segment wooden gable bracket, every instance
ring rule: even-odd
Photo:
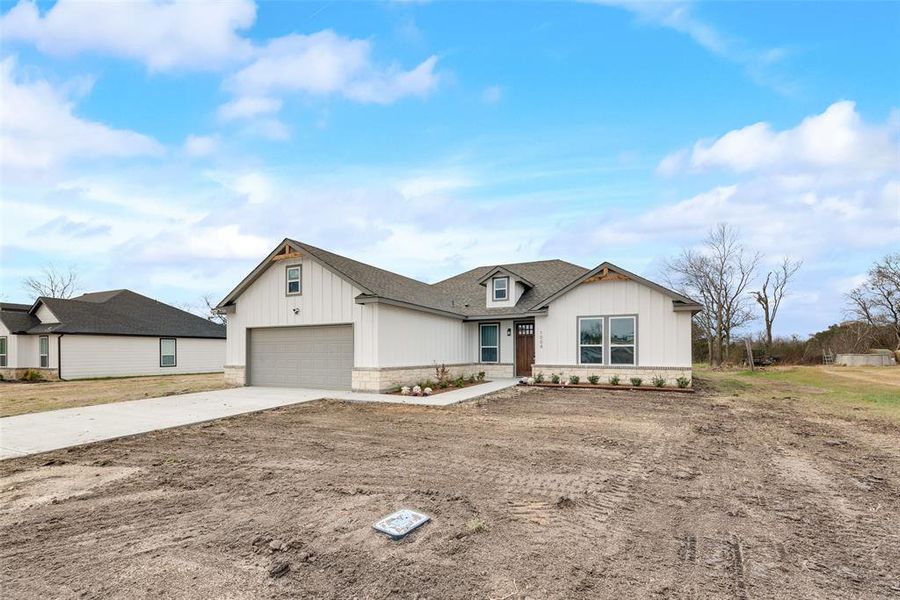
[[[293,250],[289,244],[285,243],[284,247],[279,251],[279,253],[272,257],[272,262],[279,261],[289,259],[293,259],[302,257],[302,253],[297,251]]]
[[[585,280],[585,283],[589,283],[605,281],[629,281],[630,278],[622,274],[614,272],[610,272],[608,267],[604,266],[601,272]]]

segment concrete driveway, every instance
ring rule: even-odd
[[[121,402],[13,416],[0,419],[0,460],[164,429],[203,422],[226,417],[327,398],[352,401],[398,403],[432,406],[444,406],[476,398],[517,384],[515,379],[502,379],[471,387],[445,392],[436,396],[419,398],[328,390],[246,387]]]

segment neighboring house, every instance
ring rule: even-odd
[[[27,370],[38,371],[46,379],[65,379],[216,372],[223,371],[226,327],[128,290],[112,290],[87,294],[71,299],[40,297],[31,305],[0,303],[0,373],[5,378],[20,378]]]
[[[597,373],[603,380],[618,374],[624,383],[630,376],[663,376],[672,385],[677,377],[691,377],[691,316],[701,307],[690,299],[606,262],[591,270],[560,260],[553,260],[479,267],[435,284],[427,284],[286,238],[216,308],[228,315],[225,378],[238,384],[382,391],[434,376],[434,364],[446,364],[454,374],[484,372],[490,377],[528,376],[536,373],[586,376]]]

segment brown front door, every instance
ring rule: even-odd
[[[515,361],[515,376],[528,377],[532,375],[532,366],[534,362],[535,353],[534,338],[534,322],[521,322],[515,324],[516,332]]]

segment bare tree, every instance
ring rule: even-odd
[[[868,272],[866,281],[849,292],[847,296],[850,303],[850,312],[860,319],[876,327],[884,327],[889,328],[895,338],[895,350],[900,350],[900,253],[893,253],[886,256],[871,267]]]
[[[728,351],[733,332],[753,319],[753,314],[748,305],[747,288],[751,282],[761,257],[759,253],[749,254],[741,242],[735,230],[723,222],[709,232],[700,250],[684,249],[677,258],[666,263],[667,277],[671,285],[686,295],[698,301],[703,305],[703,310],[694,318],[706,334],[709,347],[710,362],[718,366],[728,359]]]
[[[71,265],[64,270],[59,269],[53,264],[43,267],[41,277],[27,277],[22,281],[22,285],[36,296],[40,297],[63,298],[71,298],[81,290],[78,273]]]
[[[227,322],[226,314],[218,312],[215,308],[217,304],[213,299],[212,295],[207,293],[203,295],[202,299],[206,309],[206,318],[211,321],[225,325]]]
[[[765,327],[766,345],[771,348],[773,340],[773,326],[778,310],[785,295],[788,283],[801,267],[803,261],[791,261],[788,257],[784,257],[778,269],[768,272],[759,290],[749,292],[762,309]]]

